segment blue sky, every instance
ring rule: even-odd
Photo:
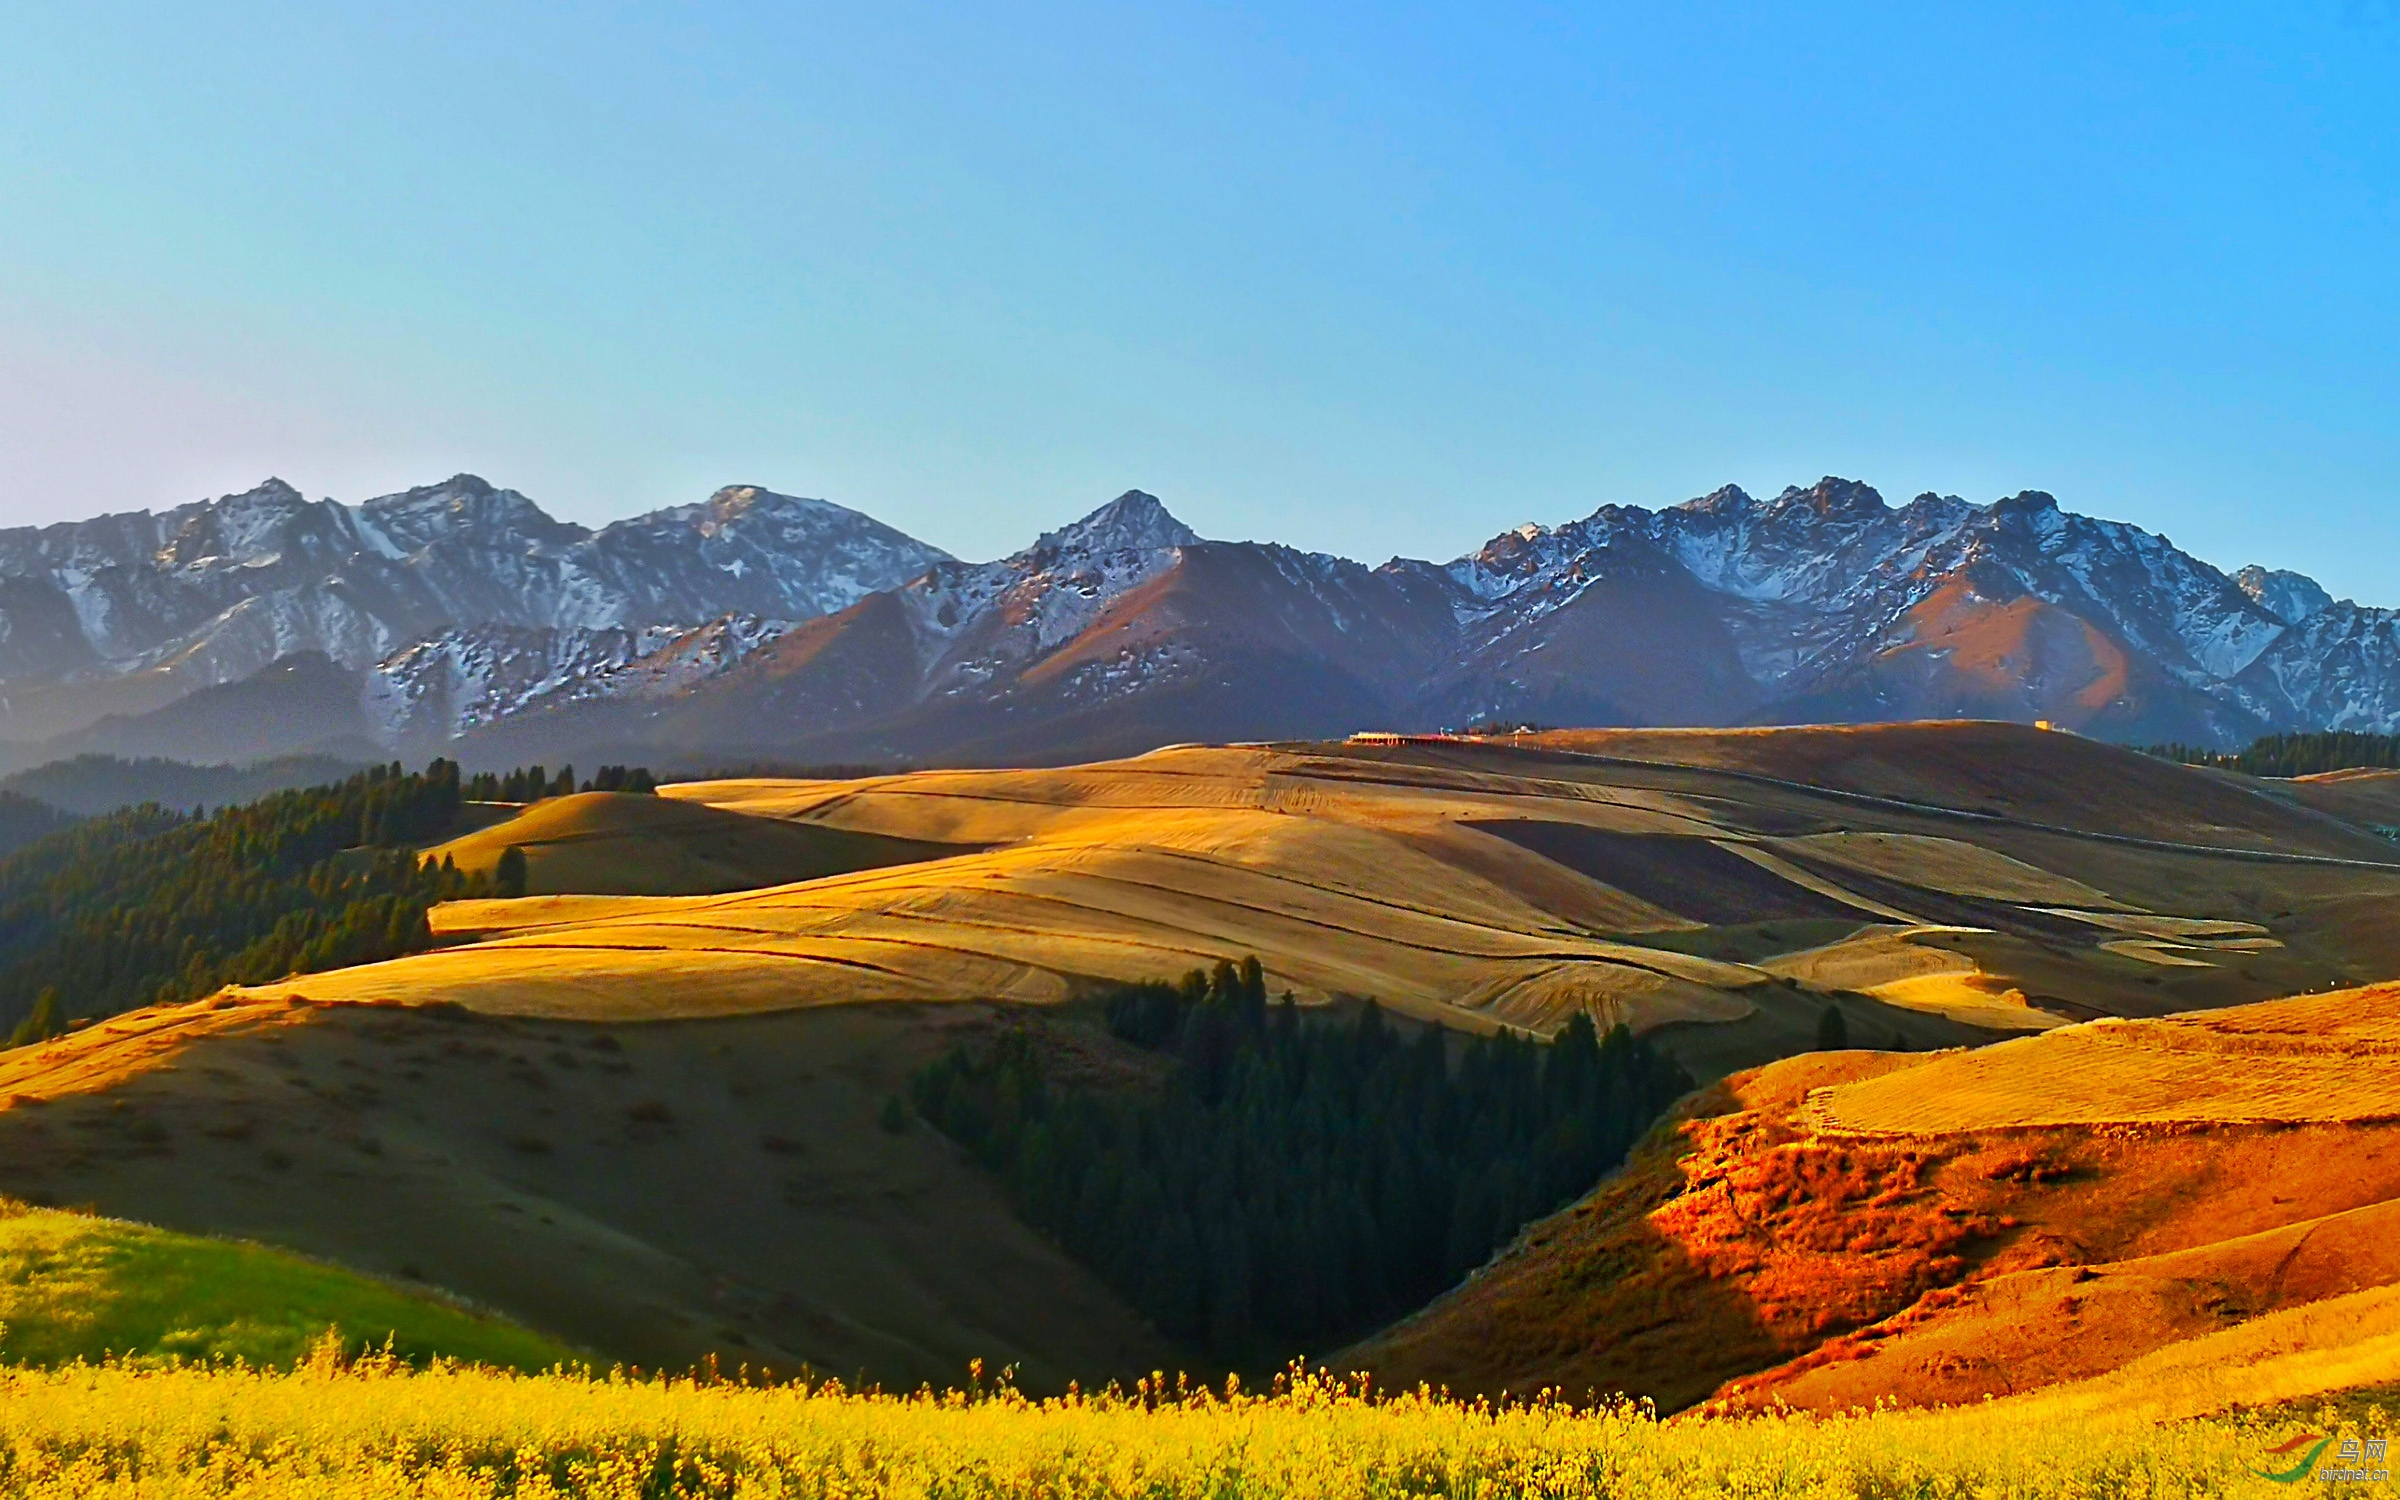
[[[1454,555],[1517,522],[1847,474],[1901,499],[1927,487],[1983,500],[2026,487],[2160,530],[2211,561],[2303,567],[2341,594],[2400,605],[2400,232],[2400,0],[2292,0],[2283,6],[1212,6],[642,5],[177,6],[88,3],[0,8],[0,523],[169,504],[278,475],[347,501],[471,469],[585,522],[692,499],[737,479],[844,501],[966,555],[994,555],[1132,485],[1152,490],[1203,531],[1362,555]]]

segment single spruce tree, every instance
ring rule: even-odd
[[[1848,1023],[1838,1006],[1829,1003],[1821,1013],[1817,1024],[1815,1044],[1816,1050],[1843,1050],[1849,1047]]]
[[[55,987],[45,987],[38,994],[29,1012],[14,1029],[9,1038],[9,1046],[27,1046],[47,1039],[61,1030],[58,1016],[58,993]]]
[[[496,863],[494,874],[495,887],[500,895],[506,897],[520,897],[526,894],[528,878],[527,858],[522,847],[513,844],[505,847]]]

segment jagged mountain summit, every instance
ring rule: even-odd
[[[1693,724],[1974,716],[2051,720],[2113,737],[2236,741],[2269,726],[2391,722],[2400,712],[2400,635],[2385,612],[2329,603],[2295,625],[2273,611],[2313,603],[2308,580],[2283,575],[2249,587],[2140,528],[2070,514],[2038,491],[1983,505],[1931,494],[1892,508],[1868,485],[1830,479],[1762,500],[1731,487],[1663,511],[1612,505],[1561,527],[1524,526],[1445,566],[1399,558],[1378,568],[1272,545],[1201,541],[1138,491],[999,563],[940,565],[905,586],[789,632],[730,670],[659,705],[585,704],[574,714],[525,716],[482,735],[497,760],[583,739],[666,752],[704,741],[755,756],[835,760],[1038,759],[1128,751],[1169,740],[1328,734],[1370,725],[1432,727],[1480,721]]]
[[[2305,576],[2253,567],[2229,575],[2139,528],[2071,513],[2037,490],[1982,504],[1928,493],[1895,508],[1862,482],[1830,478],[1762,500],[1732,486],[1660,511],[1613,504],[1560,526],[1524,525],[1445,565],[1401,558],[1377,567],[1273,544],[1206,541],[1149,494],[1134,490],[994,563],[964,563],[842,507],[746,487],[592,531],[551,520],[521,496],[465,477],[349,509],[274,485],[205,506],[0,535],[0,679],[11,738],[25,738],[23,713],[89,712],[104,689],[137,707],[38,747],[220,758],[270,748],[461,754],[471,761],[642,759],[661,765],[756,761],[1049,760],[1137,750],[1169,740],[1259,738],[1492,721],[1597,724],[1726,724],[1971,716],[2054,721],[2112,738],[2234,742],[2270,728],[2400,727],[2400,615],[2333,599]]]
[[[916,575],[948,554],[838,504],[731,486],[702,502],[623,520],[595,531],[551,518],[524,495],[466,475],[352,506],[305,498],[279,479],[216,501],[0,533],[0,680],[8,699],[0,736],[26,740],[72,728],[111,712],[138,712],[205,687],[238,681],[291,654],[316,652],[350,670],[363,670],[444,632],[490,628],[637,632],[690,627],[727,613],[794,621],[837,610]]]
[[[1982,506],[1928,493],[1894,509],[1867,485],[1831,478],[1762,502],[1733,487],[1660,512],[1613,505],[1569,526],[1509,533],[1448,571],[1477,601],[1470,628],[1480,666],[1453,689],[1452,711],[1465,716],[1571,718],[1608,708],[1588,700],[1590,675],[1536,654],[1584,637],[1579,613],[1608,613],[1611,640],[1643,628],[1658,639],[1642,661],[1617,660],[1617,700],[1664,693],[1650,719],[1726,723],[1768,719],[1844,721],[1951,715],[2050,719],[2123,734],[2176,733],[2212,740],[2244,732],[2247,718],[2281,716],[2238,701],[2229,684],[2288,628],[2226,575],[2139,528],[2065,513],[2047,493],[2027,492]]]
[[[2333,606],[2335,602],[2319,584],[2304,575],[2287,570],[2270,570],[2252,563],[2232,575],[2238,587],[2272,617],[2288,625],[2295,625]]]

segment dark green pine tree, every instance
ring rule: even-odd
[[[56,987],[44,987],[37,995],[29,1012],[10,1034],[8,1045],[12,1047],[24,1046],[39,1042],[57,1034],[61,1028],[58,994]]]
[[[1816,1026],[1815,1049],[1821,1051],[1844,1050],[1850,1046],[1847,1019],[1837,1005],[1828,1003],[1821,1012]]]
[[[529,874],[527,857],[522,846],[512,844],[505,847],[496,861],[494,872],[494,886],[499,896],[514,898],[527,894]]]

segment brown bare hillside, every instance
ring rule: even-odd
[[[2108,1374],[2190,1341],[2206,1340],[2250,1321],[2366,1291],[2400,1292],[2400,1200],[2385,1201],[2160,1255],[2024,1270],[1966,1282],[1886,1321],[1820,1347],[1814,1354],[1734,1386],[1728,1404],[1783,1404],[1838,1410],[1888,1397],[1914,1404],[1960,1404]]]
[[[2349,769],[2294,778],[2280,786],[2302,805],[2364,827],[2373,828],[2400,827],[2400,771],[2377,769]]]
[[[2400,989],[2290,999],[2165,1021],[2090,1023],[1974,1052],[1921,1057],[1848,1053],[1797,1058],[1733,1078],[1695,1103],[1597,1195],[1537,1226],[1477,1279],[1344,1357],[1396,1384],[1427,1380],[1477,1392],[1547,1386],[1647,1395],[1672,1408],[1706,1399],[1836,1409],[1879,1401],[1958,1402],[2096,1376],[2253,1318],[2400,1281],[2400,1120],[2382,1082]],[[2174,1089],[2150,1085],[2150,1067],[2197,1051],[2224,1082],[2174,1074]],[[2291,1069],[2295,1055],[2339,1061],[2335,1073],[2301,1080]]]

